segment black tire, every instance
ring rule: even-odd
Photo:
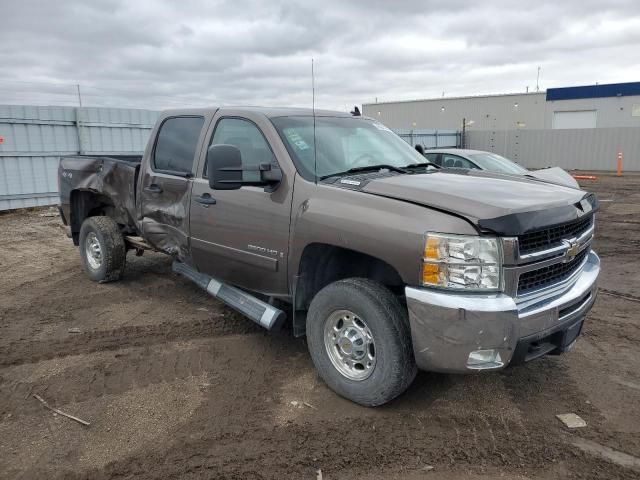
[[[103,216],[95,216],[85,219],[81,227],[79,238],[80,255],[85,271],[91,280],[102,283],[120,280],[124,271],[126,260],[126,249],[124,239],[117,223],[109,217]],[[98,267],[93,267],[88,255],[87,238],[92,234],[96,236],[101,252],[101,260]]]
[[[407,311],[390,291],[382,285],[372,280],[360,278],[352,278],[335,282],[322,289],[314,298],[309,309],[306,326],[308,346],[314,364],[320,376],[332,390],[344,397],[364,406],[377,406],[388,402],[402,393],[408,388],[417,373],[412,346]],[[364,320],[373,337],[375,344],[375,363],[368,377],[360,380],[353,380],[344,375],[332,363],[325,345],[325,324],[333,313],[339,310],[348,310]]]

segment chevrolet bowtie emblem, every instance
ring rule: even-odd
[[[565,254],[565,258],[567,262],[573,260],[579,252],[579,246],[577,242],[573,241],[569,243],[569,248],[566,250]]]

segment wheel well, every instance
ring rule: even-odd
[[[108,215],[113,209],[113,204],[109,198],[94,192],[88,191],[75,190],[71,192],[70,203],[70,224],[73,241],[76,246],[79,244],[79,234],[82,224],[86,218],[93,216]]]
[[[384,285],[394,293],[401,294],[404,286],[402,279],[397,271],[392,266],[376,257],[353,250],[326,244],[313,243],[309,245],[304,249],[300,263],[295,290],[295,310],[307,310],[314,296],[327,285],[336,281],[347,278],[358,277],[374,280]]]

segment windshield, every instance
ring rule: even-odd
[[[516,174],[521,175],[527,173],[527,170],[514,162],[499,155],[491,153],[480,153],[476,154],[471,154],[467,156],[478,165],[482,169],[494,172],[509,174]]]
[[[343,117],[316,117],[315,134],[317,172],[314,176],[314,134],[313,117],[278,117],[271,120],[276,127],[301,175],[311,181],[317,174],[319,178],[341,173],[353,168],[381,165],[388,165],[392,167],[401,167],[426,162],[425,158],[390,130],[381,124],[367,119]]]

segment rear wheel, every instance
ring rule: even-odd
[[[322,289],[312,301],[307,318],[307,338],[311,356],[317,370],[327,385],[339,394],[357,403],[367,406],[377,406],[387,402],[404,392],[414,379],[417,371],[413,355],[407,312],[394,295],[381,284],[367,279],[354,278],[335,282]]]
[[[119,280],[122,276],[125,267],[126,257],[126,249],[124,239],[117,223],[109,217],[100,216],[86,218],[81,227],[79,238],[79,243],[81,259],[86,272],[90,279],[101,283]]]

